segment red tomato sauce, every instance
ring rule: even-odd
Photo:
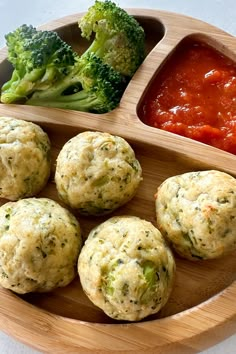
[[[140,117],[145,124],[177,134],[211,145],[234,154],[236,154],[236,64],[231,60],[214,49],[202,43],[199,43],[187,41],[180,44],[157,75],[147,93],[144,99],[141,110]]]

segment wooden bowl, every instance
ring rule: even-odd
[[[90,302],[81,289],[79,279],[75,279],[70,285],[47,294],[30,294],[19,296],[8,290],[0,289],[0,325],[1,329],[21,341],[41,351],[49,353],[112,353],[116,352],[127,353],[194,353],[216,343],[235,332],[236,328],[236,308],[235,304],[236,292],[236,252],[228,256],[217,260],[193,263],[176,257],[177,273],[174,289],[170,299],[165,307],[156,315],[137,323],[123,323],[112,320]],[[129,12],[137,18],[146,31],[146,46],[148,55],[128,86],[118,108],[107,114],[98,115],[74,111],[17,105],[0,105],[0,116],[11,116],[35,122],[48,132],[53,146],[53,167],[58,153],[64,143],[71,137],[84,130],[92,130],[105,131],[122,136],[132,145],[143,167],[144,179],[134,199],[116,212],[112,215],[127,214],[136,215],[151,221],[155,226],[154,194],[158,185],[165,179],[173,175],[189,171],[215,168],[236,175],[236,156],[192,140],[150,127],[142,123],[137,114],[138,106],[152,79],[167,57],[181,40],[190,35],[205,40],[232,59],[236,58],[236,39],[219,29],[195,19],[172,13],[150,10],[129,10]],[[88,44],[80,38],[77,22],[83,14],[77,14],[56,20],[40,28],[55,30],[78,51],[83,51]],[[10,78],[11,68],[6,59],[7,53],[5,48],[0,51],[0,60],[1,84]],[[78,216],[85,235],[96,225],[104,220],[104,217],[91,218]],[[53,177],[39,196],[46,196],[58,201]]]

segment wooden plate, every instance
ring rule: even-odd
[[[170,300],[160,313],[137,323],[124,323],[116,322],[106,316],[88,300],[81,289],[78,279],[65,288],[46,294],[31,294],[19,296],[5,289],[0,289],[0,325],[1,329],[23,342],[41,351],[51,353],[112,353],[116,352],[127,353],[193,353],[212,345],[235,332],[236,326],[236,308],[235,304],[236,292],[236,252],[218,260],[192,263],[176,257],[177,267],[176,283]],[[192,18],[172,13],[150,10],[127,10],[138,19],[146,31],[146,46],[148,54],[144,62],[136,73],[123,96],[119,107],[108,114],[98,115],[79,112],[18,105],[0,105],[0,115],[13,116],[40,124],[48,133],[52,141],[54,162],[61,147],[69,138],[84,130],[94,130],[105,131],[122,136],[131,143],[143,167],[144,179],[135,198],[115,213],[136,215],[155,223],[154,200],[153,196],[157,187],[162,181],[170,176],[189,171],[214,168],[236,175],[236,157],[230,154],[192,140],[188,139],[144,125],[138,117],[137,112],[140,101],[155,74],[178,43],[185,37],[190,35],[205,40],[232,59],[236,59],[236,42],[235,38],[217,28]],[[40,28],[55,30],[79,52],[84,50],[87,44],[80,36],[77,22],[82,14],[76,14],[50,23]],[[0,85],[10,77],[11,68],[6,59],[7,54],[6,49],[1,49],[0,54]],[[85,235],[92,228],[106,218],[88,218],[78,216]],[[58,201],[53,177],[41,194]]]

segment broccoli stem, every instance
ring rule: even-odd
[[[91,44],[87,50],[83,53],[83,56],[87,55],[87,53],[93,53],[99,57],[99,58],[103,59],[104,53],[104,45],[101,44],[104,42],[104,41],[100,39],[99,43],[96,39],[91,43]]]
[[[37,99],[37,97],[32,98],[25,103],[28,105],[35,105],[42,106],[60,108],[65,109],[80,110],[78,111],[90,112],[92,109],[95,113],[97,111],[99,112],[101,108],[101,105],[99,100],[96,95],[97,94],[90,94],[88,97],[88,93],[83,90],[76,93],[66,96],[68,95],[62,96],[58,96],[56,100],[55,101],[49,97],[42,99],[43,98]]]

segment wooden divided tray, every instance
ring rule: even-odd
[[[217,260],[192,262],[176,257],[177,273],[174,289],[166,306],[156,315],[135,323],[123,323],[112,320],[90,302],[81,289],[78,278],[68,286],[46,294],[30,294],[19,296],[8,290],[0,289],[0,329],[30,346],[47,353],[132,353],[193,353],[202,350],[235,333],[236,327],[236,252]],[[141,100],[155,74],[179,42],[187,36],[192,35],[207,42],[232,59],[236,60],[236,39],[219,29],[195,19],[177,14],[152,10],[138,9],[128,9],[130,13],[136,17],[145,30],[147,57],[132,79],[123,96],[119,106],[111,112],[99,115],[74,111],[19,105],[0,105],[0,116],[12,116],[37,123],[48,133],[52,143],[53,155],[53,168],[55,168],[55,160],[60,149],[67,140],[81,131],[90,130],[104,131],[121,136],[132,145],[142,166],[144,179],[140,186],[137,194],[132,201],[111,215],[127,214],[139,216],[155,224],[154,193],[162,181],[171,176],[189,171],[209,169],[218,169],[236,176],[236,156],[192,140],[145,125],[139,118],[137,112]],[[41,29],[55,30],[76,50],[83,51],[88,44],[80,35],[77,22],[83,14],[76,14],[52,22],[41,27]],[[8,53],[4,47],[0,52],[0,85],[10,78],[11,68],[6,59]],[[89,218],[78,216],[84,235],[108,217]],[[40,195],[59,201],[53,179],[53,172],[49,183]]]

